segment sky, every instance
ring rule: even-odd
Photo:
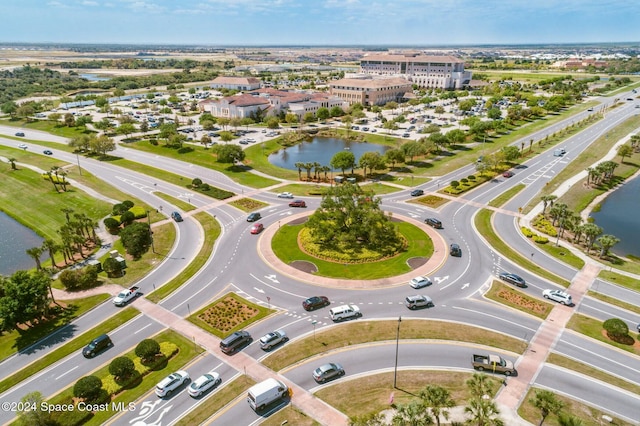
[[[640,41],[640,1],[635,0],[228,0],[0,0],[0,43],[14,42],[49,43],[187,44],[220,46],[239,45],[458,45],[633,42]]]

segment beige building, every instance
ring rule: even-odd
[[[359,103],[366,106],[373,105],[382,105],[392,101],[398,102],[406,98],[406,93],[412,93],[412,84],[407,80],[403,78],[369,78],[347,78],[329,82],[330,93],[350,104]]]
[[[261,82],[258,78],[250,77],[239,77],[223,76],[219,76],[213,80],[211,84],[211,88],[218,89],[223,88],[233,90],[245,91],[259,89],[261,86]]]
[[[471,79],[471,72],[464,70],[464,62],[452,56],[436,56],[420,55],[413,53],[405,54],[378,54],[366,55],[361,59],[360,68],[361,73],[374,75],[401,76],[419,87],[449,89],[459,89],[467,85]]]

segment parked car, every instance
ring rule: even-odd
[[[268,333],[260,338],[260,345],[261,349],[265,350],[269,350],[275,346],[281,343],[287,342],[289,339],[284,330],[279,330],[272,332]]]
[[[53,154],[51,150],[50,150],[47,149],[42,152],[46,155],[51,155]]]
[[[310,311],[324,307],[329,306],[330,302],[327,297],[323,296],[314,296],[309,298],[302,302],[302,306],[306,311]]]
[[[569,294],[562,290],[557,290],[547,289],[543,291],[543,296],[545,299],[549,299],[564,305],[570,306],[573,305],[572,298]]]
[[[299,207],[303,208],[306,207],[306,202],[302,200],[295,200],[289,203],[289,207]]]
[[[171,214],[172,219],[177,222],[182,222],[183,220],[183,219],[179,212],[175,211],[174,210]]]
[[[189,381],[189,376],[187,372],[180,370],[166,377],[157,384],[155,391],[156,395],[161,398],[170,396],[173,392]]]
[[[241,330],[242,331],[237,331],[228,336],[220,342],[220,347],[222,351],[226,354],[231,354],[235,352],[243,347],[252,341],[252,337],[247,331]]]
[[[505,171],[502,175],[503,177],[508,178],[512,177],[514,176],[514,172],[513,172],[509,170],[507,171]]]
[[[411,196],[420,196],[424,195],[424,191],[420,189],[416,189],[410,192]]]
[[[405,303],[406,307],[412,310],[425,307],[433,307],[434,303],[430,297],[422,295],[414,295],[412,296],[407,296],[405,299]]]
[[[458,244],[454,243],[453,242],[450,246],[450,255],[456,257],[460,257],[462,256],[462,252],[460,247]]]
[[[327,363],[315,369],[313,373],[313,377],[316,382],[323,383],[331,379],[342,376],[346,373],[343,368],[340,364],[334,363]]]
[[[416,277],[411,279],[409,284],[412,288],[417,289],[428,286],[432,284],[432,282],[429,277],[422,276],[418,276]]]
[[[95,356],[104,350],[114,345],[108,335],[104,334],[94,339],[83,349],[82,353],[85,358],[91,358]]]
[[[441,229],[443,228],[442,223],[441,221],[435,218],[427,218],[426,220],[425,218],[425,223],[437,229]]]
[[[219,385],[222,380],[217,372],[211,371],[203,375],[194,380],[188,388],[188,394],[193,397],[198,397],[213,388]]]
[[[253,222],[258,220],[261,219],[261,214],[258,212],[254,212],[249,214],[246,220],[249,222]]]
[[[250,231],[251,234],[258,234],[262,232],[264,228],[264,227],[262,223],[257,223],[253,225]]]
[[[284,198],[291,199],[294,197],[292,193],[288,192],[282,192],[277,195],[279,199],[280,198]]]
[[[524,279],[517,275],[512,273],[503,272],[499,274],[499,278],[504,281],[523,288],[526,287],[526,283]]]
[[[25,133],[23,132],[17,132],[16,131],[15,136],[22,137],[26,136],[25,135]]]

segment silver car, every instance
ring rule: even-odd
[[[411,296],[407,296],[405,299],[405,303],[406,307],[412,310],[425,307],[433,307],[434,305],[433,301],[430,297],[422,295],[415,295]]]
[[[283,330],[276,330],[278,331],[271,332],[260,338],[260,345],[261,349],[265,350],[269,350],[275,346],[281,343],[287,342],[289,340],[286,334]]]
[[[211,371],[203,375],[194,380],[189,387],[188,390],[189,395],[195,398],[200,396],[204,393],[220,384],[222,380],[217,372]]]
[[[417,276],[419,277],[412,278],[409,284],[412,288],[417,289],[428,286],[432,284],[432,282],[429,277],[423,276]]]
[[[548,289],[543,291],[543,296],[545,299],[549,299],[562,304],[569,306],[573,305],[572,298],[569,294],[564,291],[560,290],[554,290]]]
[[[313,373],[313,377],[316,382],[323,383],[330,379],[341,376],[345,374],[343,367],[339,364],[335,363],[327,363],[315,369]]]

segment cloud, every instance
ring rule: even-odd
[[[58,1],[50,1],[46,3],[48,4],[46,5],[57,8],[68,8],[70,7],[66,4],[62,3]]]
[[[149,2],[137,0],[129,1],[128,7],[136,12],[140,11],[152,13],[158,13],[165,12],[166,8],[156,3]]]
[[[85,0],[81,2],[82,5],[87,6],[98,6],[99,4],[98,2],[90,0]]]

